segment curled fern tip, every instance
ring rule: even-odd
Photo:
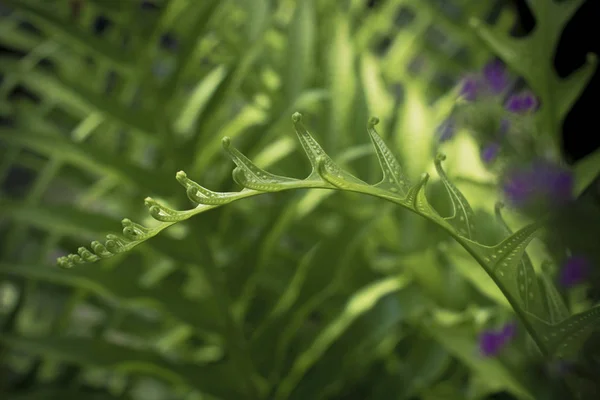
[[[178,171],[176,174],[176,180],[181,183],[181,182],[187,178],[187,174],[183,171]]]
[[[222,145],[225,150],[229,149],[229,148],[231,145],[231,138],[226,136],[222,138]]]

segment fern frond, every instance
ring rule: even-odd
[[[311,173],[303,180],[274,175],[261,169],[231,145],[231,141],[227,137],[223,139],[223,147],[237,166],[233,172],[233,179],[245,189],[239,192],[214,192],[189,179],[184,171],[179,171],[175,177],[185,189],[189,199],[198,204],[195,208],[182,211],[170,209],[151,198],[146,198],[145,202],[151,216],[162,224],[152,228],[145,227],[128,219],[123,219],[123,235],[110,234],[104,244],[96,241],[91,244],[93,253],[83,247],[75,254],[60,258],[57,263],[64,268],[69,268],[77,264],[92,262],[128,251],[139,244],[153,237],[174,224],[188,219],[198,214],[243,198],[255,196],[263,193],[302,188],[341,189],[368,194],[387,199],[437,222],[449,230],[454,230],[429,205],[425,197],[424,189],[429,176],[425,176],[416,184],[409,188],[399,169],[399,164],[374,128],[378,120],[373,118],[369,122],[368,129],[384,172],[382,181],[376,185],[369,185],[338,166],[325,152],[309,133],[302,122],[301,113],[295,113],[292,117],[297,135],[312,167]]]
[[[531,224],[510,235],[496,246],[486,246],[476,242],[473,213],[467,200],[449,180],[440,165],[445,156],[439,155],[435,162],[438,173],[447,189],[453,208],[452,216],[443,217],[430,205],[425,194],[425,188],[429,178],[428,174],[423,174],[418,183],[409,186],[394,156],[374,128],[378,121],[375,117],[370,119],[367,128],[381,165],[383,176],[382,181],[374,185],[368,184],[339,167],[325,152],[304,126],[300,112],[292,116],[296,133],[312,167],[311,171],[305,179],[296,179],[272,174],[262,169],[233,147],[229,138],[223,138],[223,147],[236,166],[232,174],[234,179],[243,189],[238,192],[214,192],[189,179],[183,170],[177,173],[176,178],[185,189],[189,199],[198,204],[195,208],[183,211],[171,209],[151,198],[144,200],[151,216],[161,223],[157,227],[149,228],[126,219],[122,220],[123,228],[122,235],[109,234],[104,244],[96,241],[91,244],[92,251],[81,246],[77,253],[58,259],[58,264],[65,268],[110,257],[125,252],[159,234],[162,230],[201,213],[241,199],[271,192],[305,188],[335,189],[361,193],[388,200],[433,222],[446,231],[476,259],[491,277],[529,329],[534,339],[546,354],[567,354],[556,352],[565,345],[561,341],[543,340],[547,333],[556,334],[555,329],[566,329],[563,322],[556,324],[548,313],[543,295],[534,270],[525,253],[528,244],[543,229],[543,221]],[[590,325],[585,322],[596,316],[595,310],[583,315],[569,318],[574,327],[562,336],[565,340],[590,333]],[[498,207],[498,218],[503,223]]]

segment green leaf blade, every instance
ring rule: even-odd
[[[409,184],[406,178],[403,174],[400,165],[391,151],[374,128],[379,123],[379,119],[373,116],[369,121],[367,128],[383,173],[382,181],[374,186],[405,196],[408,192],[409,188]]]
[[[475,240],[476,236],[475,215],[470,205],[467,200],[457,187],[450,181],[440,163],[447,157],[443,154],[439,154],[436,158],[435,163],[436,170],[445,187],[450,198],[453,210],[453,215],[445,218],[444,219],[454,227],[460,235],[465,237],[471,240]]]

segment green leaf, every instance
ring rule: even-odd
[[[71,78],[65,78],[39,70],[26,71],[15,61],[10,58],[3,58],[0,69],[8,75],[16,77],[30,89],[48,99],[56,100],[68,107],[71,111],[84,117],[91,113],[98,114],[127,128],[131,128],[136,133],[150,140],[155,140],[153,121],[150,115],[146,112],[138,110],[128,109],[105,95],[99,94],[87,87],[79,81],[75,81],[75,77]]]
[[[326,79],[331,98],[336,100],[330,103],[329,122],[329,132],[326,143],[333,151],[351,145],[349,133],[352,127],[350,123],[354,109],[355,100],[358,95],[355,62],[356,57],[355,50],[352,44],[350,22],[341,12],[333,12],[327,20],[327,26],[328,38],[322,38],[328,42],[328,48],[322,56],[326,58]]]
[[[0,132],[0,139],[8,143],[23,146],[40,152],[48,156],[60,158],[64,161],[104,176],[112,177],[126,185],[130,185],[160,195],[171,195],[173,187],[165,178],[163,172],[157,171],[151,172],[129,162],[123,158],[108,154],[89,144],[83,143],[77,143],[70,141],[62,135],[31,130],[3,128]]]
[[[218,153],[221,146],[226,147],[226,142],[231,139],[241,135],[249,129],[263,124],[267,119],[266,113],[261,109],[255,105],[249,105],[240,110],[235,117],[221,128],[225,137],[221,140],[217,137],[206,138],[203,144],[202,149],[197,152],[197,156],[200,161],[196,162],[195,167],[200,170],[205,170],[206,168]]]
[[[375,129],[375,127],[379,122],[378,118],[373,117],[369,121],[367,128],[382,170],[383,172],[383,180],[374,186],[405,196],[408,194],[409,186],[407,179],[404,176],[398,162],[392,152],[387,146]]]
[[[534,269],[531,260],[524,249],[532,238],[529,238],[517,248],[507,255],[503,252],[506,256],[499,269],[496,265],[497,275],[503,281],[513,280],[518,286],[519,299],[524,311],[546,321],[549,317],[546,307],[548,292],[544,295],[539,285],[539,281]],[[497,203],[495,209],[496,217],[507,233],[510,235],[514,234],[501,215],[502,203]],[[505,272],[506,275],[501,274],[502,271],[509,271],[512,264],[508,263],[510,257],[519,261],[513,274]],[[514,291],[514,287],[506,285],[509,289]],[[516,237],[515,240],[520,240]],[[494,258],[494,253],[491,257]],[[504,265],[505,262],[508,266]]]
[[[598,64],[597,56],[592,53],[588,53],[585,64],[563,80],[556,76],[554,84],[556,92],[555,98],[557,103],[556,108],[558,113],[559,121],[564,120],[593,77],[597,68]]]
[[[297,112],[293,114],[292,118],[295,130],[299,139],[301,145],[308,158],[312,168],[312,170],[307,180],[311,179],[323,181],[318,179],[320,175],[319,168],[328,168],[337,173],[341,170],[326,153],[306,129],[302,121],[302,115]]]
[[[574,179],[575,179],[574,186],[574,194],[577,198],[585,191],[600,174],[600,148],[577,162],[573,167]]]
[[[339,339],[328,348],[322,356],[307,373],[290,396],[290,399],[323,398],[332,398],[344,392],[352,391],[373,367],[387,357],[399,340],[399,330],[400,324],[407,316],[402,305],[402,300],[408,300],[409,296],[401,296],[402,292],[390,294],[381,299],[371,310],[355,320]]]
[[[81,288],[104,298],[117,302],[121,307],[134,309],[140,306],[146,306],[176,318],[196,329],[210,331],[216,331],[223,325],[213,302],[209,299],[197,299],[191,300],[183,297],[178,286],[167,282],[162,282],[154,288],[144,288],[137,282],[142,272],[139,266],[129,261],[127,268],[118,271],[119,279],[114,278],[115,271],[100,268],[75,270],[67,273],[58,269],[40,265],[0,263],[0,274],[76,288]]]
[[[286,61],[286,67],[282,75],[283,93],[283,97],[292,101],[298,98],[306,88],[311,79],[315,63],[315,50],[314,46],[315,42],[316,18],[313,2],[313,0],[307,0],[296,3],[294,14],[289,28]]]
[[[541,283],[547,300],[549,321],[552,324],[560,323],[570,317],[571,313],[569,311],[565,302],[550,277],[548,264],[544,263],[542,266]]]
[[[241,392],[239,385],[231,385],[229,379],[235,379],[232,365],[222,362],[201,366],[190,364],[176,364],[169,362],[146,350],[137,350],[113,344],[103,340],[71,337],[51,337],[38,338],[18,337],[10,335],[0,336],[0,342],[13,348],[49,358],[84,366],[105,368],[118,373],[144,373],[169,382],[178,386],[183,385],[194,388],[206,394],[223,398],[245,398],[245,393]]]
[[[116,221],[112,218],[105,215],[89,212],[75,208],[71,206],[30,205],[5,199],[0,200],[0,207],[4,215],[10,216],[11,219],[33,226],[65,235],[69,235],[73,237],[100,235],[110,232],[111,228]]]
[[[470,205],[464,196],[452,182],[448,178],[440,163],[447,158],[444,154],[440,154],[436,157],[435,164],[436,170],[444,185],[450,198],[453,210],[453,215],[443,218],[447,221],[457,230],[459,234],[466,237],[471,240],[475,240],[476,236],[475,215]]]
[[[101,60],[109,63],[125,72],[131,71],[133,61],[129,56],[127,52],[124,52],[92,34],[89,30],[83,30],[72,24],[60,19],[51,11],[38,3],[26,0],[6,0],[3,4],[25,15],[59,41],[72,46],[84,52],[89,52],[93,54]]]
[[[382,119],[387,120],[392,117],[394,102],[393,97],[388,90],[381,74],[381,68],[376,57],[368,52],[363,53],[365,54],[361,54],[360,64],[360,68],[362,84],[365,95],[366,101],[370,115],[379,115]]]
[[[181,135],[189,135],[193,133],[196,123],[201,117],[211,98],[221,85],[227,74],[226,67],[221,65],[216,67],[195,86],[177,118],[174,124],[174,128],[175,132]]]
[[[423,155],[432,154],[434,141],[434,130],[432,124],[432,112],[427,105],[427,101],[421,88],[415,82],[405,83],[405,99],[404,103],[399,111],[395,131],[395,146],[399,147],[400,156],[403,161],[408,178],[413,179],[417,177],[427,169],[430,164],[430,160]]]
[[[558,358],[572,360],[577,356],[585,341],[588,339],[592,332],[600,326],[600,307],[596,306],[581,313],[576,314],[557,324],[539,323],[543,327],[542,336],[543,343],[548,347],[550,354]]]
[[[496,358],[489,358],[483,357],[476,352],[476,339],[470,329],[462,327],[452,327],[444,326],[435,322],[431,322],[426,325],[427,332],[448,351],[467,365],[471,369],[472,373],[480,376],[487,381],[490,385],[499,390],[506,390],[519,398],[534,400],[533,395],[517,376],[511,374],[510,370],[506,367]]]
[[[295,361],[288,375],[284,377],[279,385],[273,399],[284,399],[289,396],[305,374],[324,353],[343,333],[360,316],[373,308],[380,299],[389,294],[397,291],[403,288],[409,281],[404,277],[400,276],[385,279],[370,285],[359,291],[351,297],[342,313],[321,332],[311,347],[302,353]]]
[[[449,257],[458,272],[464,277],[478,290],[483,294],[498,304],[510,309],[512,308],[505,296],[495,283],[493,279],[487,274],[485,269],[481,268],[479,264],[463,249],[457,245],[452,245],[442,250],[445,255]]]
[[[223,147],[227,152],[237,166],[233,173],[233,178],[240,186],[258,191],[269,192],[283,190],[291,184],[295,184],[300,180],[275,175],[261,169],[236,149],[231,146],[231,140],[226,136],[223,140]]]

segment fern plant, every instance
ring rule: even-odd
[[[145,203],[152,217],[162,223],[154,228],[147,228],[128,219],[123,220],[123,236],[109,235],[104,245],[98,242],[92,242],[93,253],[81,246],[76,254],[62,257],[57,261],[64,269],[80,264],[97,261],[129,250],[176,223],[208,210],[234,201],[264,193],[306,188],[335,189],[358,192],[393,202],[435,223],[450,234],[488,273],[504,294],[528,329],[539,348],[547,355],[565,358],[574,356],[585,339],[598,322],[595,317],[599,311],[595,308],[569,317],[566,305],[551,281],[545,280],[545,292],[541,290],[531,263],[524,261],[525,248],[543,226],[541,222],[533,223],[512,234],[494,247],[478,244],[473,211],[462,193],[449,181],[440,164],[447,156],[439,154],[434,164],[453,204],[453,214],[442,218],[426,199],[425,189],[429,176],[426,172],[416,184],[410,185],[402,173],[398,162],[373,127],[379,122],[375,117],[369,121],[368,130],[383,172],[382,181],[375,185],[367,184],[335,164],[303,126],[301,114],[295,113],[293,117],[297,134],[310,162],[312,170],[308,177],[302,180],[272,174],[258,167],[231,145],[231,138],[223,138],[223,146],[237,166],[233,172],[233,179],[244,188],[241,192],[220,193],[209,190],[189,179],[184,171],[177,172],[177,181],[183,185],[190,200],[199,205],[190,211],[175,211],[150,198],[146,198]]]
[[[476,24],[483,42],[464,29],[471,17],[484,18],[493,4],[455,1],[447,11],[434,2],[386,1],[367,14],[363,2],[301,1],[228,1],[190,2],[171,0],[141,11],[137,2],[68,2],[4,1],[16,12],[3,21],[2,41],[26,56],[2,59],[4,105],[18,127],[2,129],[3,175],[16,165],[35,171],[36,180],[24,199],[2,199],[9,222],[4,250],[18,249],[27,237],[37,248],[23,252],[6,251],[0,270],[17,291],[19,300],[3,320],[3,359],[21,373],[10,393],[50,398],[79,397],[93,386],[102,388],[97,396],[149,397],[148,391],[164,391],[167,398],[340,398],[353,393],[357,398],[434,397],[447,390],[465,398],[464,374],[468,374],[468,397],[479,398],[502,389],[519,398],[537,398],[543,389],[531,384],[513,360],[475,355],[476,334],[488,314],[505,320],[513,308],[545,355],[572,358],[593,326],[595,308],[571,315],[545,274],[538,281],[524,248],[544,226],[536,223],[505,237],[481,220],[442,169],[443,155],[431,162],[436,150],[434,128],[454,105],[455,94],[443,94],[465,70],[480,67],[490,56],[489,45],[543,97],[541,124],[557,129],[545,104],[561,103],[566,111],[591,74],[591,66],[572,77],[567,85],[544,73],[517,65],[529,49],[504,43],[511,12],[503,8],[495,32]],[[64,267],[108,257],[99,268],[72,269],[68,272],[48,268],[48,255],[56,249],[77,248],[84,236],[95,238],[113,228],[124,214],[123,231],[59,260]],[[311,116],[311,124],[323,132],[330,158],[304,128],[299,114],[293,114],[299,142],[278,134],[295,108]],[[473,188],[493,182],[482,167],[472,167],[479,182],[455,181],[480,208],[484,204]],[[555,45],[539,38],[556,36],[563,26],[550,24],[528,44],[548,58]],[[228,166],[216,167],[221,136],[231,136],[222,143],[236,165],[233,176],[243,191],[231,191]],[[369,113],[382,117],[391,151],[375,131],[376,119],[369,120],[368,136],[354,135]],[[305,180],[267,173],[265,167],[300,175],[304,170],[297,143],[308,156],[313,170]],[[6,100],[19,83],[38,97],[37,101],[22,100],[14,106]],[[188,195],[182,196],[168,175],[180,168],[219,192],[208,190],[180,172],[175,176]],[[154,195],[145,202],[157,223],[137,212],[142,192]],[[295,188],[315,190],[269,195],[219,208],[238,199]],[[464,136],[447,150],[471,151],[474,141]],[[40,306],[45,310],[56,292],[62,301],[42,317],[31,317]],[[535,6],[556,20],[564,9],[542,4]],[[256,165],[231,145],[232,139],[243,144],[256,161]],[[372,152],[367,140],[373,144],[381,166],[361,160]],[[586,186],[594,166],[584,168],[577,185]],[[474,259],[492,279],[465,267]],[[376,49],[387,34],[394,38],[386,50]],[[81,315],[100,311],[99,321],[87,322]],[[176,211],[188,199],[199,205],[187,211]],[[392,151],[396,149],[406,168],[402,174]],[[470,257],[445,240],[453,236]],[[450,156],[455,176],[465,169]],[[555,137],[548,141],[556,156],[559,145]],[[373,186],[362,181],[379,179],[383,168],[383,181]],[[202,222],[189,218],[209,209]],[[439,181],[419,173],[436,170]],[[450,40],[432,41],[442,30]],[[425,218],[416,220],[395,205]],[[395,96],[394,85],[403,87],[403,96]],[[352,196],[349,192],[368,194],[375,199]],[[76,194],[74,199],[64,199],[66,190]],[[35,356],[22,358],[19,350]],[[90,34],[91,24],[101,33]],[[428,178],[433,190],[426,195]],[[511,59],[513,49],[523,52]]]

